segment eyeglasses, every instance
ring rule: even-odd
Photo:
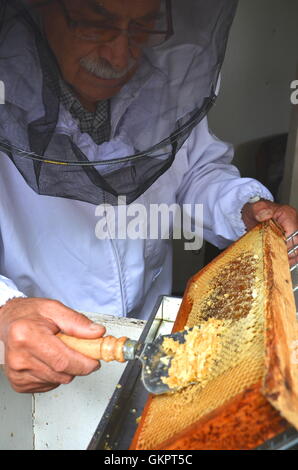
[[[78,21],[72,18],[63,1],[58,2],[61,7],[68,26],[73,32],[76,37],[82,40],[103,44],[110,42],[116,39],[120,34],[124,34],[128,36],[130,45],[140,47],[152,47],[160,45],[170,38],[173,34],[173,29],[171,5],[171,0],[165,0],[164,5],[164,11],[161,11],[159,17],[156,19],[142,20],[138,22],[131,21],[129,25],[128,29],[123,29],[111,24],[111,20],[107,19],[99,22],[94,25],[86,21]],[[145,24],[140,24],[142,22]]]

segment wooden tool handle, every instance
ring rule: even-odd
[[[70,336],[60,333],[56,334],[66,345],[72,349],[81,353],[91,358],[98,360],[102,360],[106,362],[115,361],[121,362],[125,362],[123,351],[123,346],[127,339],[126,337],[116,338],[112,336],[106,336],[101,338],[95,339],[82,339]]]

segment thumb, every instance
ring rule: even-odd
[[[51,306],[47,312],[43,315],[45,316],[53,321],[59,328],[62,331],[66,334],[72,336],[89,339],[98,338],[104,335],[106,331],[105,327],[90,320],[86,316],[71,309],[59,302],[54,302],[55,305]]]
[[[275,204],[270,201],[261,201],[259,202],[254,204],[252,208],[253,214],[255,218],[256,221],[260,222],[264,222],[269,220],[273,217],[274,213],[274,205]]]

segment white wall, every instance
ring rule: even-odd
[[[226,57],[222,73],[222,83],[221,92],[216,105],[209,117],[211,128],[218,137],[233,143],[236,147],[236,161],[245,174],[254,174],[253,158],[260,139],[289,131],[290,103],[290,83],[295,77],[298,54],[298,0],[240,0],[237,14],[232,29]]]

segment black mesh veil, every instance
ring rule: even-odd
[[[236,10],[237,0],[161,0],[161,12],[170,18],[170,29],[164,43],[155,46],[145,43],[134,74],[118,93],[110,99],[111,134],[109,138],[98,146],[88,134],[80,131],[78,124],[61,102],[61,83],[64,79],[55,56],[48,44],[38,9],[28,1],[14,0],[0,0],[0,79],[5,83],[5,104],[0,106],[0,158],[10,158],[29,186],[38,194],[79,200],[94,204],[107,203],[116,204],[119,196],[126,196],[127,203],[133,202],[153,184],[172,164],[179,150],[193,129],[204,117],[214,102],[219,75],[223,60],[230,28]]]

